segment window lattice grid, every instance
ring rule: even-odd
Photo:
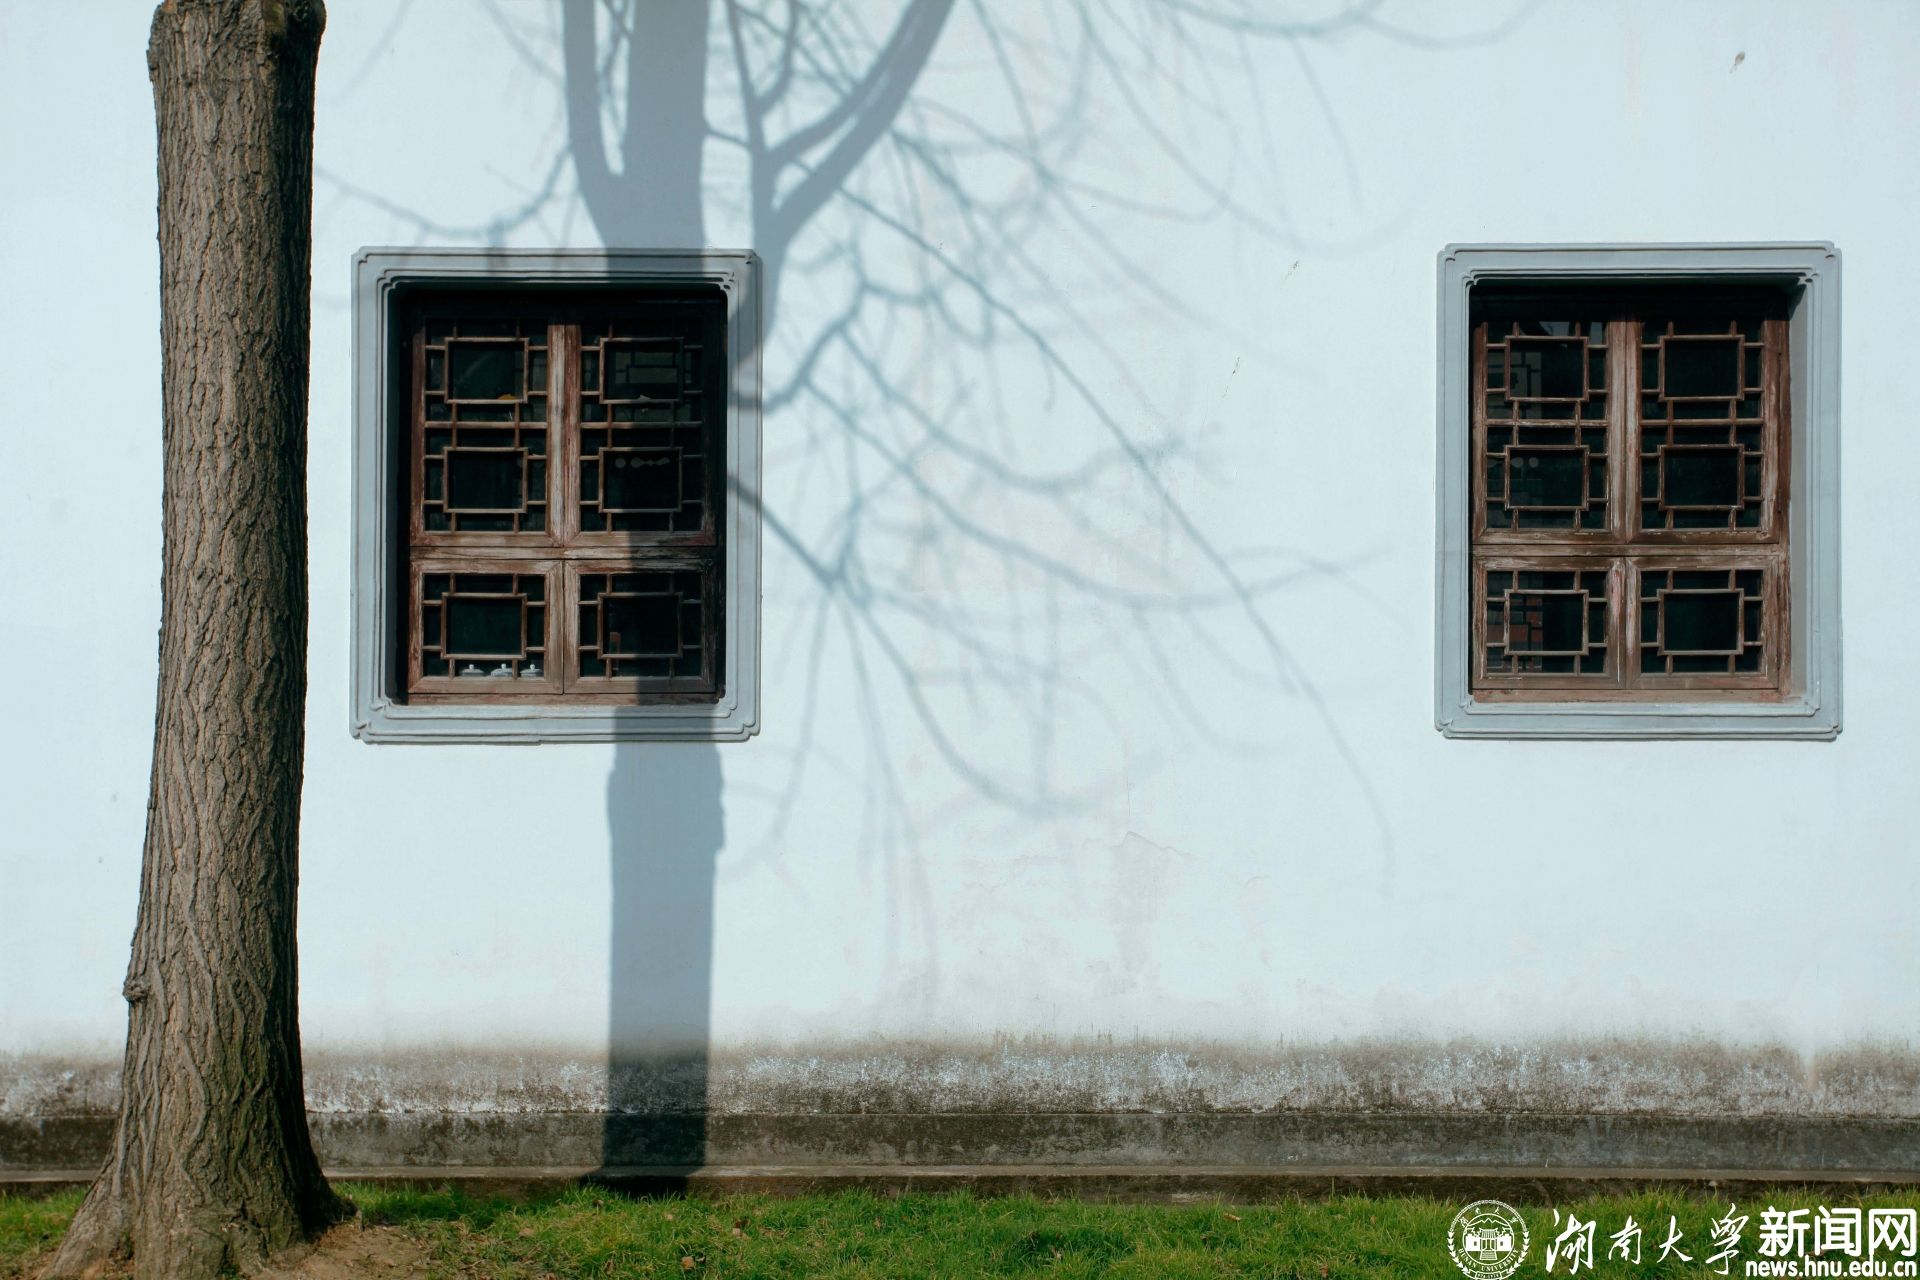
[[[425,569],[416,574],[419,677],[427,680],[482,681],[511,688],[524,682],[548,680],[550,578],[546,572]]]
[[[619,324],[595,326],[583,334],[579,360],[580,407],[578,483],[579,527],[583,533],[699,534],[713,530],[714,478],[708,464],[711,416],[719,411],[708,388],[714,354],[696,322],[686,322],[650,326],[644,337]]]
[[[712,688],[716,661],[716,584],[711,565],[698,564],[642,566],[616,571],[583,570],[577,577],[577,626],[578,674],[582,681],[624,681],[665,690],[698,692]]]
[[[1771,566],[1739,563],[1723,566],[1638,566],[1637,606],[1639,634],[1639,674],[1650,680],[1681,677],[1742,677],[1764,681],[1772,664],[1768,621]]]
[[[722,695],[723,532],[718,514],[725,474],[728,299],[718,290],[686,288],[630,298],[603,291],[423,295],[411,303],[403,331],[411,338],[411,474],[408,565],[415,607],[405,614],[407,695],[424,702],[711,701]],[[513,589],[482,590],[468,582],[502,576]],[[521,578],[537,578],[544,586],[522,590]]]
[[[1643,325],[1639,345],[1638,454],[1640,494],[1638,518],[1643,531],[1760,530],[1766,522],[1767,458],[1773,444],[1771,425],[1777,411],[1768,390],[1772,353],[1767,320],[1750,317],[1730,320],[1652,319]]]
[[[1515,530],[1603,531],[1608,527],[1610,467],[1609,327],[1604,321],[1568,319],[1542,321],[1505,319],[1488,321],[1480,348],[1482,373],[1479,411],[1485,522],[1489,528]]]
[[[1612,678],[1615,646],[1611,632],[1610,571],[1605,562],[1588,565],[1533,565],[1509,563],[1482,565],[1476,576],[1476,597],[1480,605],[1479,666],[1483,677],[1526,680],[1541,677]]]
[[[1734,287],[1719,293],[1670,289],[1492,292],[1476,303],[1471,410],[1474,493],[1470,688],[1496,699],[1653,699],[1686,695],[1770,697],[1788,689],[1786,558],[1787,326],[1780,294]],[[1698,584],[1717,574],[1717,587],[1648,584],[1641,573]]]
[[[421,327],[416,385],[419,444],[415,478],[418,528],[425,534],[507,534],[543,532],[550,527],[547,476],[550,453],[549,345],[547,324],[526,319],[432,318]]]

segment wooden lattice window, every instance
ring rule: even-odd
[[[1471,689],[1481,701],[1662,700],[1773,700],[1790,686],[1788,562],[1790,302],[1779,290],[1738,286],[1628,291],[1537,286],[1479,293],[1473,304]]]
[[[404,574],[409,603],[402,618],[405,698],[412,703],[711,702],[722,695],[727,301],[717,288],[642,291],[531,290],[504,295],[453,290],[410,297],[398,319],[409,389]]]

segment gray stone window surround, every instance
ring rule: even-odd
[[[1663,738],[1790,738],[1831,740],[1841,729],[1839,462],[1840,257],[1833,244],[1822,242],[1702,244],[1455,244],[1439,253],[1436,661],[1436,727],[1448,737],[1604,739]],[[1792,668],[1787,698],[1772,702],[1717,700],[1615,703],[1476,701],[1469,686],[1471,495],[1470,375],[1471,351],[1470,301],[1474,287],[1489,283],[1616,282],[1681,283],[1697,280],[1704,284],[1758,281],[1787,284],[1796,294],[1789,323],[1791,412],[1788,582]]]
[[[353,334],[354,372],[351,729],[355,737],[373,743],[515,743],[654,740],[741,741],[758,731],[759,679],[761,415],[759,262],[751,250],[542,250],[373,247],[360,250],[353,258]],[[652,705],[410,705],[397,696],[398,614],[405,597],[398,567],[405,535],[394,515],[402,477],[396,461],[404,444],[397,412],[402,390],[392,324],[397,296],[407,287],[626,286],[640,288],[689,284],[718,286],[727,298],[727,342],[732,366],[727,399],[723,695],[713,703]]]

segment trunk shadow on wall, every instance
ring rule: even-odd
[[[953,0],[905,0],[875,32],[791,5],[695,0],[653,9],[636,0],[562,0],[559,37],[567,149],[582,204],[604,244],[625,248],[710,245],[704,163],[709,145],[738,128],[746,162],[743,206],[761,262],[762,344],[782,325],[789,274],[841,290],[836,307],[803,323],[798,346],[771,368],[764,406],[789,429],[823,430],[822,457],[850,448],[878,466],[878,483],[849,473],[829,481],[842,516],[821,530],[795,527],[784,510],[760,508],[766,535],[817,588],[817,637],[843,627],[860,665],[892,672],[935,750],[975,794],[1035,820],[1084,804],[1047,769],[1005,777],[988,762],[995,751],[938,711],[941,659],[906,660],[932,642],[982,686],[1009,692],[1006,724],[1050,754],[1058,716],[1110,716],[1101,693],[1079,705],[1055,655],[997,643],[963,598],[931,604],[920,589],[918,554],[886,536],[894,522],[917,529],[918,546],[992,560],[1034,590],[1009,612],[1011,632],[1098,607],[1183,614],[1183,586],[1147,594],[1084,575],[1071,552],[1026,542],[956,498],[988,479],[1026,496],[1062,523],[1098,528],[1094,540],[1122,559],[1137,553],[1096,515],[1104,476],[1134,474],[1160,519],[1172,519],[1222,577],[1223,598],[1193,606],[1236,629],[1249,623],[1285,685],[1319,699],[1260,606],[1277,585],[1222,552],[1180,509],[1158,470],[1190,448],[1173,430],[1165,440],[1135,439],[1087,374],[1058,354],[1040,321],[1013,302],[1033,280],[1005,272],[1029,222],[1057,209],[1070,144],[1044,140],[1033,124],[990,145],[1032,176],[1031,192],[978,194],[946,180],[972,140],[947,137],[908,106],[954,9]],[[707,1163],[714,883],[723,830],[719,749],[711,744],[620,745],[608,781],[611,876],[608,1074],[600,1178],[630,1189],[672,1189],[680,1172]],[[1075,390],[1097,428],[1077,466],[1008,459],[930,403],[946,396],[891,360],[880,336],[903,324],[925,327],[934,350],[950,351],[957,388],[992,370],[1002,348]],[[893,770],[884,699],[870,695],[855,711],[881,748],[872,793],[888,797],[887,881],[925,899],[917,868],[896,866],[898,847],[913,849],[916,817]],[[927,214],[905,190],[861,191],[851,178],[873,156],[920,166],[951,207]],[[813,690],[795,762],[760,847],[772,847],[800,799],[802,761],[813,756]],[[917,283],[870,276],[864,264],[885,245],[916,256],[930,277]],[[710,74],[731,63],[739,121],[708,121]],[[1054,127],[1075,133],[1088,86],[1068,86]],[[1156,649],[1134,656],[1169,682],[1177,679]],[[810,267],[791,252],[811,235],[817,259]],[[1136,264],[1114,259],[1105,270],[1131,278]],[[1067,328],[1092,333],[1091,321],[1070,311]],[[1206,194],[1233,215],[1224,186]],[[710,38],[723,33],[722,59],[710,57]],[[923,899],[912,913],[931,922],[932,905]],[[962,318],[988,317],[978,334]],[[1024,94],[1009,70],[1008,94]]]
[[[617,744],[607,782],[610,870],[607,1078],[599,1179],[633,1190],[676,1190],[680,1172],[706,1163],[715,874],[724,836],[719,749],[714,743]],[[663,5],[648,14],[647,38],[624,41],[628,78],[619,108],[631,122],[616,147],[621,169],[610,167],[599,123],[605,89],[596,73],[604,54],[596,47],[592,6],[584,0],[567,0],[562,48],[567,97],[567,154],[604,244],[617,247],[701,247],[707,242],[703,213],[702,155],[708,136],[703,104],[707,70],[708,4]],[[632,29],[638,10],[613,14],[615,29]]]
[[[802,790],[834,664],[856,699],[835,712],[870,744],[857,827],[907,928],[938,937],[933,899],[914,855],[923,814],[895,765],[918,747],[972,798],[1030,824],[1094,805],[1126,761],[1081,758],[1077,744],[1117,721],[1114,687],[1160,689],[1178,727],[1222,752],[1249,753],[1238,708],[1263,695],[1303,707],[1352,778],[1355,799],[1378,826],[1383,893],[1392,880],[1392,832],[1366,769],[1291,643],[1302,616],[1285,607],[1292,588],[1322,578],[1390,617],[1350,575],[1373,550],[1332,561],[1284,547],[1221,545],[1167,477],[1213,466],[1204,445],[1218,391],[1143,384],[1105,336],[1106,317],[1135,310],[1210,333],[1206,312],[1141,268],[1121,233],[1140,218],[1187,230],[1236,227],[1270,248],[1269,267],[1307,246],[1324,257],[1355,251],[1385,228],[1337,245],[1309,243],[1285,215],[1237,196],[1232,163],[1208,168],[1161,112],[1207,88],[1187,128],[1265,116],[1244,41],[1285,43],[1318,95],[1302,46],[1346,33],[1429,47],[1497,40],[1524,20],[1529,4],[1496,29],[1450,43],[1386,27],[1363,0],[1312,22],[1268,22],[1255,6],[1080,0],[1053,26],[961,6],[1002,77],[1005,113],[972,111],[977,82],[921,81],[955,11],[953,0],[902,0],[876,28],[842,8],[719,0],[648,6],[641,0],[562,0],[558,14],[488,3],[484,11],[561,98],[560,134],[527,201],[473,228],[443,224],[322,173],[338,192],[373,202],[430,237],[505,243],[582,208],[607,246],[677,248],[710,244],[708,196],[718,193],[762,260],[762,345],[770,349],[764,403],[792,469],[758,517],[789,588],[810,590],[811,659],[797,665],[787,785],[757,799],[734,843],[743,860],[777,857]],[[706,1159],[715,867],[724,836],[718,746],[679,743],[618,746],[606,787],[611,861],[609,1048],[602,1173],[699,1165]],[[1223,715],[1172,656],[1197,651],[1244,672],[1251,689]],[[1072,425],[1035,451],[993,389],[1003,381],[1043,391],[1027,414]],[[1087,679],[1060,632],[1063,618],[1099,628],[1108,684]],[[1119,183],[1141,147],[1182,178],[1176,198]],[[926,589],[929,563],[993,590]],[[1229,347],[1284,366],[1287,353],[1234,333]],[[724,150],[732,166],[711,185],[703,169],[708,150]],[[1112,135],[1109,155],[1083,156],[1099,123]],[[1036,256],[1032,228],[1053,228],[1060,243]],[[1315,123],[1347,147],[1327,101]],[[921,990],[938,988],[938,954],[929,949]],[[1278,190],[1280,149],[1264,138]],[[1070,261],[1074,289],[1055,276]]]
[[[601,1149],[601,1177],[631,1177],[637,1170],[696,1167],[705,1161],[709,1028],[716,861],[724,840],[719,749],[712,743],[618,744],[608,779],[606,800],[610,839],[610,905],[607,1102]]]

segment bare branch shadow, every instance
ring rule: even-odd
[[[1385,615],[1355,575],[1379,548],[1335,561],[1277,546],[1223,544],[1175,483],[1217,472],[1205,402],[1139,376],[1117,331],[1147,316],[1200,333],[1216,325],[1202,304],[1132,258],[1115,233],[1120,220],[1149,220],[1198,235],[1230,227],[1282,252],[1352,253],[1384,232],[1364,225],[1346,242],[1310,241],[1280,208],[1250,200],[1240,164],[1264,166],[1268,189],[1284,189],[1285,146],[1267,128],[1254,44],[1286,44],[1358,191],[1361,179],[1312,61],[1316,41],[1373,38],[1444,50],[1451,43],[1386,23],[1379,0],[1357,0],[1316,21],[1279,22],[1252,0],[1101,0],[1009,9],[978,0],[909,0],[877,31],[851,6],[795,0],[559,0],[559,24],[489,2],[499,31],[560,95],[562,134],[551,168],[525,202],[476,228],[448,229],[396,208],[425,238],[462,230],[498,244],[557,205],[583,208],[606,245],[704,246],[716,225],[747,228],[763,263],[768,493],[753,494],[772,548],[768,579],[811,587],[765,636],[769,678],[801,688],[781,785],[749,792],[755,828],[734,831],[729,861],[775,860],[814,770],[859,776],[868,809],[847,823],[929,941],[934,910],[916,857],[925,824],[960,806],[986,806],[1025,826],[1095,805],[1122,771],[1149,772],[1166,761],[1125,755],[1125,704],[1148,697],[1197,749],[1244,754],[1270,750],[1230,707],[1195,692],[1199,667],[1232,673],[1256,697],[1290,699],[1338,756],[1377,832],[1383,886],[1392,884],[1393,837],[1372,778],[1290,640],[1289,593],[1318,581]],[[722,846],[722,759],[713,745],[617,746],[606,795],[613,868],[607,1167],[699,1164],[708,1156],[708,1004],[717,855]],[[994,103],[953,95],[933,56],[960,20],[987,53]],[[1146,194],[1114,152],[1119,134],[1180,178],[1176,194]],[[1260,122],[1222,165],[1188,145],[1191,128],[1235,129]],[[902,762],[926,753],[941,763],[945,783],[905,777]],[[1238,333],[1233,346],[1283,366],[1289,356]],[[1508,22],[1458,41],[1497,41],[1526,18],[1527,3]],[[938,986],[939,956],[922,950],[927,1000]],[[1091,759],[1083,744],[1104,734],[1116,754]],[[861,732],[835,737],[821,727],[852,718]],[[380,198],[323,173],[341,195]]]

